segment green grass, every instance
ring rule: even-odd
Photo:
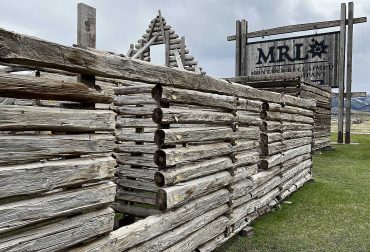
[[[314,174],[315,182],[307,184],[286,200],[293,204],[281,204],[281,209],[263,216],[253,223],[255,235],[251,238],[236,236],[231,239],[216,251],[319,251],[370,251],[370,135],[353,135],[352,140],[360,145],[345,145],[335,146],[335,151],[328,151],[314,157]]]

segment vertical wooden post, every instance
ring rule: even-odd
[[[241,22],[241,35],[240,42],[241,40],[240,49],[240,55],[241,53],[240,60],[240,72],[241,76],[246,76],[247,74],[247,40],[248,24],[246,20],[244,18]]]
[[[185,37],[183,36],[181,37],[180,48],[180,54],[181,60],[183,65],[185,65]]]
[[[352,87],[352,56],[353,34],[353,24],[354,10],[354,6],[353,2],[349,2],[348,5],[348,15],[347,48],[347,63],[346,96],[346,113],[345,134],[345,142],[346,144],[350,144],[351,140],[350,131],[351,133],[351,109]]]
[[[96,9],[92,7],[82,3],[78,3],[77,33],[77,44],[85,47],[96,48]],[[79,74],[77,77],[78,82],[84,83],[90,87],[95,88],[95,76],[92,76],[83,74]],[[86,104],[86,108],[95,108],[95,104]]]
[[[165,64],[166,66],[170,66],[170,43],[169,39],[170,35],[169,31],[165,31],[164,34],[165,34],[164,38],[165,44]]]
[[[339,75],[338,82],[339,80],[338,101],[338,140],[337,138],[338,143],[343,143],[343,131],[344,101],[344,91],[345,69],[345,54],[346,32],[346,4],[342,2],[341,7],[341,12],[340,31],[340,35],[339,58],[338,62],[339,66],[338,77]]]
[[[236,39],[235,44],[236,42],[235,57],[235,76],[240,76],[241,74],[241,67],[240,69],[241,61],[241,23],[238,19],[236,22]]]

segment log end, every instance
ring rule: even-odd
[[[159,167],[161,168],[166,167],[166,153],[162,150],[157,150],[154,154],[153,160],[154,158],[154,163]]]
[[[156,205],[159,210],[164,211],[167,209],[167,194],[165,190],[160,188],[157,192],[156,195]]]
[[[153,122],[158,123],[156,124],[160,124],[162,123],[163,113],[162,109],[160,108],[155,108],[153,111],[152,118]]]
[[[162,146],[164,144],[165,136],[165,132],[162,130],[156,130],[155,132],[154,141],[158,146]]]
[[[154,176],[154,179],[155,183],[158,187],[162,187],[166,185],[166,183],[164,175],[160,172],[156,172]]]
[[[162,94],[163,90],[162,85],[159,84],[157,85],[152,89],[152,93],[151,94],[153,99],[157,101],[158,102],[160,102],[162,97]]]
[[[269,103],[267,102],[263,102],[262,107],[262,108],[264,111],[268,111],[269,109]]]

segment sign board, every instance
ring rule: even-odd
[[[339,32],[333,32],[329,33],[319,34],[304,36],[287,38],[265,41],[251,42],[247,44],[247,75],[255,76],[258,75],[266,75],[282,73],[300,73],[304,80],[308,80],[321,85],[328,85],[332,87],[338,87],[338,70],[339,42]]]

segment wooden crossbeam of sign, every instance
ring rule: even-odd
[[[301,24],[285,26],[278,27],[269,29],[251,32],[248,33],[247,36],[249,38],[261,37],[265,36],[282,34],[287,33],[298,32],[312,30],[321,29],[340,26],[340,20],[335,20],[331,21],[326,21],[310,23]],[[353,24],[355,24],[367,22],[367,17],[361,17],[359,18],[354,18],[353,20]],[[236,40],[236,35],[232,35],[227,37],[227,41],[232,41]],[[348,24],[348,18],[345,23]]]
[[[366,97],[367,95],[367,93],[365,92],[352,92],[351,94],[351,98],[353,98]],[[338,98],[339,94],[337,93],[332,93],[332,98]],[[347,93],[344,93],[344,97],[345,99],[347,95],[345,94]]]
[[[134,59],[140,56],[152,43],[156,40],[158,36],[155,36],[151,38],[148,42],[149,43],[147,43],[135,53],[132,57]]]

